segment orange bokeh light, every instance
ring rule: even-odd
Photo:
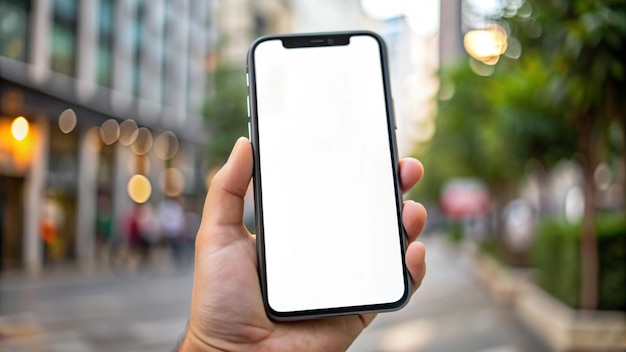
[[[20,117],[15,118],[12,123],[11,126],[11,131],[12,135],[15,140],[20,141],[24,140],[28,135],[29,129],[29,124],[27,120],[22,116],[18,116]]]

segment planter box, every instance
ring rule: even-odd
[[[593,351],[626,351],[626,313],[614,311],[588,311],[572,309],[561,302],[530,281],[521,280],[518,285],[520,291],[515,302],[515,308],[520,318],[524,321],[526,325],[540,336],[554,349],[558,351],[574,351],[578,350]]]
[[[468,249],[474,260],[474,272],[478,279],[484,283],[497,300],[510,302],[513,306],[515,311],[524,324],[556,351],[626,351],[626,312],[616,311],[588,311],[572,309],[536,285],[528,276],[514,271],[505,267],[488,255],[482,253],[474,247]]]
[[[471,253],[475,264],[473,268],[473,273],[489,290],[495,299],[502,302],[514,302],[518,294],[519,290],[517,286],[520,279],[519,275],[515,275],[513,271],[502,265],[489,255],[484,254],[477,247],[465,247],[466,250]]]

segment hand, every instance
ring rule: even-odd
[[[374,318],[376,314],[353,315],[295,322],[280,323],[269,320],[264,310],[257,271],[256,240],[242,223],[245,192],[251,179],[253,167],[252,149],[248,140],[242,137],[236,143],[227,162],[212,180],[205,204],[202,221],[196,241],[195,272],[189,325],[180,350],[185,351],[225,350],[230,351],[344,351]],[[406,252],[406,262],[412,278],[414,291],[419,287],[425,273],[425,250],[423,244],[414,241],[422,230],[426,220],[426,210],[421,204],[406,200],[403,208],[402,219],[410,245]],[[400,173],[402,189],[406,191],[413,187],[423,174],[423,167],[417,160],[409,158],[400,161]]]

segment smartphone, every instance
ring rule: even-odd
[[[409,301],[411,290],[411,280],[405,264],[406,239],[401,220],[402,198],[399,182],[394,120],[384,40],[373,32],[359,31],[261,37],[251,45],[248,56],[249,109],[250,115],[249,129],[254,157],[254,193],[260,282],[266,312],[273,320],[294,320],[399,309]]]

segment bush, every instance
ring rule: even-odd
[[[541,221],[537,229],[537,235],[531,253],[532,264],[537,268],[537,279],[540,286],[567,304],[576,308],[580,306],[581,266],[580,258],[581,224],[570,225],[563,219],[548,218]],[[599,309],[616,310],[626,310],[626,214],[601,214],[597,217],[596,226],[599,255]]]
[[[462,241],[463,237],[463,226],[461,222],[459,221],[450,221],[446,224],[447,232],[446,230],[447,237],[450,242],[454,244],[458,244]]]

